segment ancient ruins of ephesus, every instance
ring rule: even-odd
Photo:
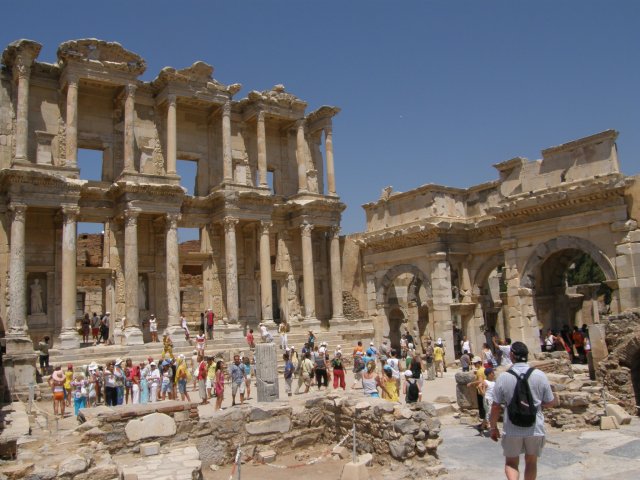
[[[223,85],[213,78],[213,67],[200,61],[182,70],[166,67],[150,83],[138,79],[146,67],[144,59],[116,43],[87,39],[61,43],[55,64],[39,62],[40,43],[19,39],[4,50],[0,78],[0,206],[4,210],[0,227],[0,315],[7,345],[7,368],[18,384],[26,385],[33,373],[33,339],[49,333],[60,350],[79,346],[78,317],[97,307],[127,321],[123,341],[133,345],[143,343],[142,321],[153,311],[170,334],[179,332],[179,316],[187,294],[180,275],[192,274],[195,304],[211,308],[225,323],[225,334],[241,338],[244,327],[286,318],[298,329],[373,320],[377,341],[388,338],[396,345],[405,326],[417,336],[441,337],[453,346],[455,325],[479,348],[489,331],[537,346],[539,327],[597,322],[599,308],[594,285],[566,286],[566,272],[580,254],[587,253],[601,270],[612,293],[611,314],[638,307],[640,303],[640,187],[636,177],[625,176],[620,170],[615,143],[617,132],[607,131],[543,151],[543,160],[531,161],[518,157],[495,165],[500,179],[465,189],[427,185],[402,193],[385,188],[380,199],[365,205],[367,231],[339,238],[340,218],[345,206],[337,195],[332,142],[332,118],[340,109],[325,106],[306,114],[306,103],[279,86],[235,100],[240,84]],[[86,248],[77,235],[77,222],[102,223],[104,232],[97,252]],[[87,180],[79,167],[78,151],[95,150],[102,156],[100,180]],[[197,164],[194,195],[187,195],[176,172],[178,160]],[[200,229],[198,248],[179,251],[177,230],[180,226]]]
[[[318,326],[321,320],[342,320],[342,296],[338,236],[343,205],[336,192],[332,143],[332,118],[340,109],[325,106],[306,114],[306,103],[278,85],[265,92],[252,91],[242,101],[232,99],[242,86],[221,84],[212,77],[213,67],[200,61],[182,70],[165,67],[151,83],[138,80],[146,67],[144,59],[116,43],[87,39],[60,44],[55,65],[36,61],[42,45],[30,40],[18,40],[4,49],[0,94],[0,152],[2,208],[0,270],[4,271],[0,286],[4,298],[0,307],[12,373],[19,377],[33,352],[32,340],[48,333],[58,348],[78,348],[77,318],[78,286],[89,280],[101,288],[103,310],[112,312],[117,320],[126,316],[125,343],[142,344],[141,321],[153,311],[170,334],[180,331],[180,263],[201,269],[203,302],[233,331],[242,336],[242,327],[285,317],[308,327]],[[97,222],[104,226],[100,264],[77,267],[77,222]],[[78,149],[97,150],[102,156],[100,181],[85,181],[78,164]],[[178,227],[200,228],[200,250],[179,258]],[[178,159],[197,163],[194,196],[186,195],[175,169]]]

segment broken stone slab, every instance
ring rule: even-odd
[[[148,442],[140,445],[140,454],[144,456],[148,456],[157,455],[160,453],[160,443],[158,442]]]
[[[246,431],[251,435],[258,435],[270,433],[285,433],[289,431],[291,427],[291,419],[287,416],[278,416],[270,419],[246,423],[245,426]]]
[[[262,462],[263,463],[273,463],[276,459],[277,455],[275,451],[273,450],[265,450],[267,451],[262,451],[258,453],[258,460]]]
[[[352,455],[352,454],[346,447],[342,446],[335,446],[332,451],[332,455],[337,455],[341,459],[345,459]]]
[[[627,425],[631,423],[631,417],[623,408],[616,404],[607,404],[605,410],[606,414],[615,418],[618,425]]]
[[[612,416],[603,416],[600,420],[600,429],[603,430],[609,430],[618,429],[619,427],[616,421],[616,418]]]
[[[174,420],[169,415],[162,413],[152,413],[141,418],[130,420],[125,427],[125,432],[129,441],[137,441],[149,438],[172,436],[176,434],[176,425]]]
[[[78,455],[72,455],[67,458],[59,465],[58,470],[58,478],[73,478],[82,473],[88,469],[89,465],[86,459]]]

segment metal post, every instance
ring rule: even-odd
[[[238,447],[236,456],[237,472],[237,480],[241,480],[241,452],[240,447]]]
[[[356,437],[356,415],[358,414],[354,414],[353,427],[353,439],[352,441],[353,445],[352,452],[353,450],[352,457],[352,462],[355,464],[357,461]]]

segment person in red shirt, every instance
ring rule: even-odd
[[[209,309],[208,309],[205,316],[206,318],[206,325],[208,337],[211,341],[213,339],[214,325],[214,320],[215,316],[211,308]]]
[[[255,342],[253,333],[253,329],[250,329],[247,334],[246,336],[246,340],[248,345],[250,349],[255,349]]]
[[[207,372],[207,364],[203,356],[198,357],[199,364],[198,369],[198,373],[197,377],[198,381],[199,394],[201,399],[201,404],[204,405],[209,403],[208,400],[206,388]]]
[[[585,341],[584,336],[577,326],[574,326],[574,330],[571,337],[576,350],[577,357],[579,362],[585,363]]]

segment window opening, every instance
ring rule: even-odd
[[[177,173],[180,177],[180,184],[187,189],[187,195],[193,196],[197,196],[197,183],[196,183],[198,171],[198,162],[195,160],[178,159],[176,167],[177,169]]]
[[[97,181],[103,181],[103,163],[104,151],[95,149],[77,148],[77,165],[80,170],[80,178],[84,180]]]

